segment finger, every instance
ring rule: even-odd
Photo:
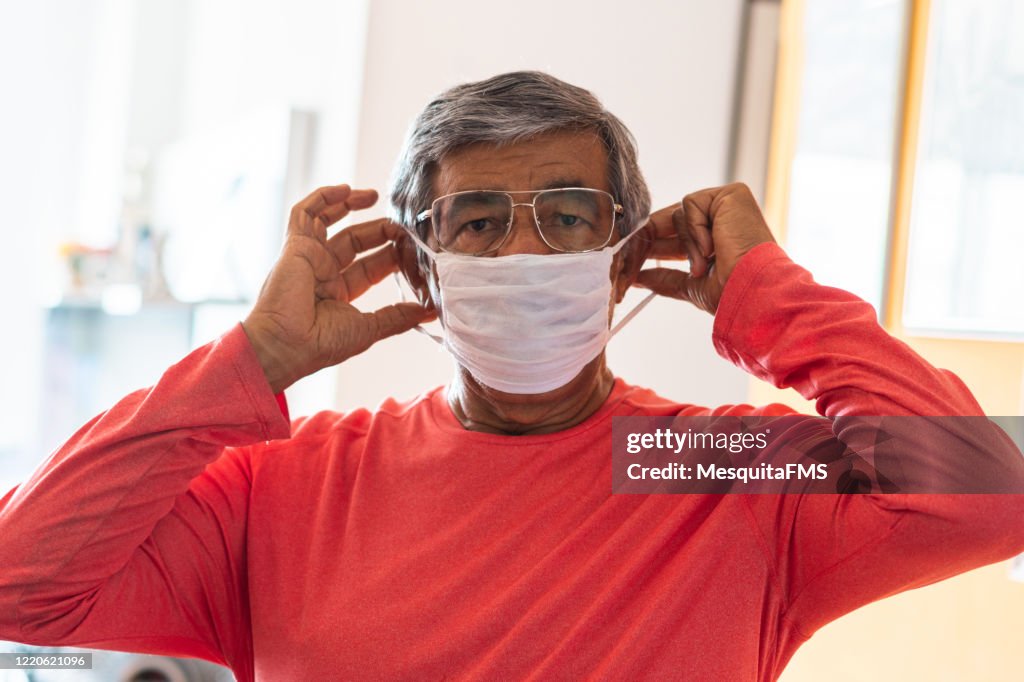
[[[716,195],[714,190],[703,190],[686,196],[681,203],[683,228],[690,241],[698,245],[698,250],[703,257],[700,264],[693,270],[697,276],[702,276],[707,273],[709,261],[715,253],[712,218],[712,204]]]
[[[348,302],[354,301],[371,287],[399,269],[397,251],[392,244],[384,248],[374,252],[368,256],[356,260],[343,271],[336,271],[330,279],[319,282],[316,289],[316,297]]]
[[[287,231],[288,235],[299,234],[311,236],[315,236],[314,220],[328,207],[344,201],[351,193],[351,187],[347,184],[320,187],[295,204],[292,209],[289,220]]]
[[[711,231],[711,215],[710,210],[711,206],[712,196],[706,189],[686,196],[681,203],[682,214],[687,228],[701,228],[706,231]]]
[[[651,248],[648,254],[648,258],[664,260],[688,260],[688,255],[683,242],[679,236],[680,232],[674,224],[672,217],[673,213],[679,206],[673,205],[657,211],[651,214],[647,223],[644,227],[653,237]]]
[[[376,203],[378,196],[376,190],[368,189],[352,190],[346,200],[327,206],[320,211],[316,216],[323,224],[325,228],[330,226],[342,219],[351,211],[365,209]]]
[[[689,273],[672,268],[653,268],[640,271],[635,282],[635,286],[651,290],[659,295],[682,300],[690,300],[688,295],[691,285]]]
[[[329,282],[338,278],[338,274],[341,269],[334,254],[316,239],[300,236],[291,236],[286,242],[278,264],[288,263],[289,268],[302,267],[296,264],[303,260],[306,264],[302,269],[308,269],[316,283]],[[298,271],[292,271],[293,277],[298,275]]]
[[[695,277],[682,271],[666,268],[645,269],[640,272],[635,283],[639,287],[648,289],[660,295],[687,301],[699,309],[715,315],[722,290],[716,287],[716,281],[708,277]]]
[[[698,245],[692,237],[693,230],[687,224],[682,210],[677,209],[672,215],[673,222],[678,233],[678,237],[688,255],[688,259],[690,262],[690,273],[697,278],[706,274],[707,262]],[[698,230],[701,228],[692,228]]]
[[[365,208],[376,202],[377,192],[371,189],[353,189],[347,184],[319,188],[293,207],[288,226],[288,234],[315,236],[322,240],[326,238],[326,228],[336,222],[355,209]]]
[[[386,338],[407,331],[420,324],[431,320],[437,315],[434,311],[426,309],[416,303],[404,302],[387,306],[371,313],[362,314],[370,320],[375,332],[376,340]]]
[[[676,236],[669,240],[659,240],[654,243],[649,251],[648,258],[658,260],[688,260],[689,256],[684,246]]]
[[[649,216],[648,225],[653,226],[652,233],[656,240],[660,239],[671,238],[677,233],[672,222],[672,214],[678,207],[677,203],[669,206],[656,211]]]
[[[710,259],[715,253],[714,245],[711,230],[714,228],[709,219],[705,225],[699,225],[689,222],[686,223],[688,237],[697,244],[701,253],[706,259]]]
[[[343,214],[352,209],[366,208],[376,202],[378,195],[376,190],[367,188],[353,189],[346,185],[341,185],[340,188],[348,188],[348,192],[336,192],[318,191],[310,195],[311,203],[303,207],[304,211],[311,215],[323,215],[328,216],[337,215],[339,212]]]
[[[312,192],[296,204],[295,208],[314,214],[319,213],[327,207],[345,200],[352,191],[351,185],[344,183],[337,185],[320,187]]]
[[[394,244],[389,244],[383,248],[363,258],[358,259],[341,273],[341,277],[347,301],[351,301],[356,299],[372,286],[378,283],[391,274],[398,271],[398,254]]]
[[[401,226],[384,217],[370,221],[350,226],[342,230],[327,240],[327,245],[338,261],[339,269],[344,269],[354,260],[358,254],[378,247],[390,241],[397,239],[402,230]]]

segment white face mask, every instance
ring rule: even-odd
[[[409,233],[436,265],[440,295],[441,322],[444,329],[444,341],[428,333],[482,384],[503,392],[518,394],[539,394],[566,385],[603,350],[608,341],[654,297],[653,291],[612,329],[608,329],[612,287],[610,275],[613,257],[636,231],[612,247],[584,253],[522,254],[498,257],[480,257],[433,251],[415,235]]]

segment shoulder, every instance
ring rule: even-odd
[[[308,417],[300,417],[292,421],[292,441],[297,441],[340,437],[347,438],[364,436],[372,430],[379,428],[401,428],[411,425],[430,409],[430,400],[442,388],[438,387],[410,399],[387,398],[374,409],[362,407],[343,412],[327,410],[318,412]]]
[[[424,420],[429,418],[431,400],[442,389],[438,387],[410,399],[387,398],[374,409],[360,407],[345,411],[323,410],[310,415],[296,418],[291,421],[291,437],[270,442],[258,449],[262,454],[271,452],[296,451],[308,452],[327,447],[334,449],[340,444],[351,443],[365,439],[367,435],[375,431],[392,433],[417,430]]]
[[[728,404],[711,407],[682,402],[663,397],[650,388],[629,384],[618,378],[616,388],[613,392],[613,396],[618,395],[618,403],[628,412],[645,416],[777,416],[798,414],[788,406],[778,403],[756,406],[744,403]]]

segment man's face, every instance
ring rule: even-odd
[[[562,187],[587,187],[611,192],[607,179],[607,155],[598,137],[592,133],[557,132],[508,146],[498,147],[492,144],[480,144],[462,148],[446,156],[440,163],[433,179],[434,197],[465,190],[538,190]],[[516,254],[547,254],[555,252],[543,242],[534,224],[530,207],[520,205],[516,210],[511,235],[494,255],[501,256]]]
[[[539,190],[563,187],[586,187],[611,192],[607,177],[608,159],[602,142],[594,132],[565,132],[545,134],[519,143],[499,147],[490,143],[482,143],[461,148],[441,159],[433,179],[433,193],[435,197],[466,190],[502,190],[506,191]],[[487,256],[504,256],[516,254],[556,254],[543,240],[537,230],[530,206],[517,206],[515,212],[511,233],[498,250]],[[623,258],[621,252],[616,259],[611,272],[617,301],[631,282],[636,268],[624,267],[625,261],[636,259]],[[428,274],[430,297],[436,303],[439,299],[435,278]],[[426,242],[434,249],[439,248],[432,232]],[[621,239],[617,229],[610,245]]]

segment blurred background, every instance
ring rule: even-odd
[[[852,290],[876,306],[881,323],[935,364],[959,373],[990,415],[1024,414],[1024,211],[1024,0],[719,0],[478,3],[470,0],[40,0],[4,4],[0,18],[0,235],[0,289],[6,321],[0,357],[8,388],[0,394],[0,491],[14,486],[81,424],[135,388],[153,383],[170,363],[223,333],[244,316],[280,248],[288,207],[317,186],[342,182],[385,190],[406,127],[432,95],[456,83],[519,69],[541,69],[592,91],[634,131],[656,208],[703,187],[740,179],[753,187],[781,244],[821,282]],[[782,679],[786,682],[818,680],[1017,680],[1024,674],[1024,585],[1007,562],[875,604],[826,627],[798,652]],[[711,318],[680,303],[658,300],[633,321],[609,346],[610,363],[619,375],[680,401],[702,404],[779,401],[812,410],[798,395],[761,385],[716,356],[710,342]],[[446,381],[452,369],[447,356],[421,335],[406,333],[288,390],[293,415],[376,404],[386,396],[407,398]],[[0,680],[213,680],[215,668],[97,652],[94,673],[0,673]],[[398,300],[398,287],[388,280],[366,295],[363,305],[373,308]],[[384,214],[382,204],[355,217],[359,221]]]

